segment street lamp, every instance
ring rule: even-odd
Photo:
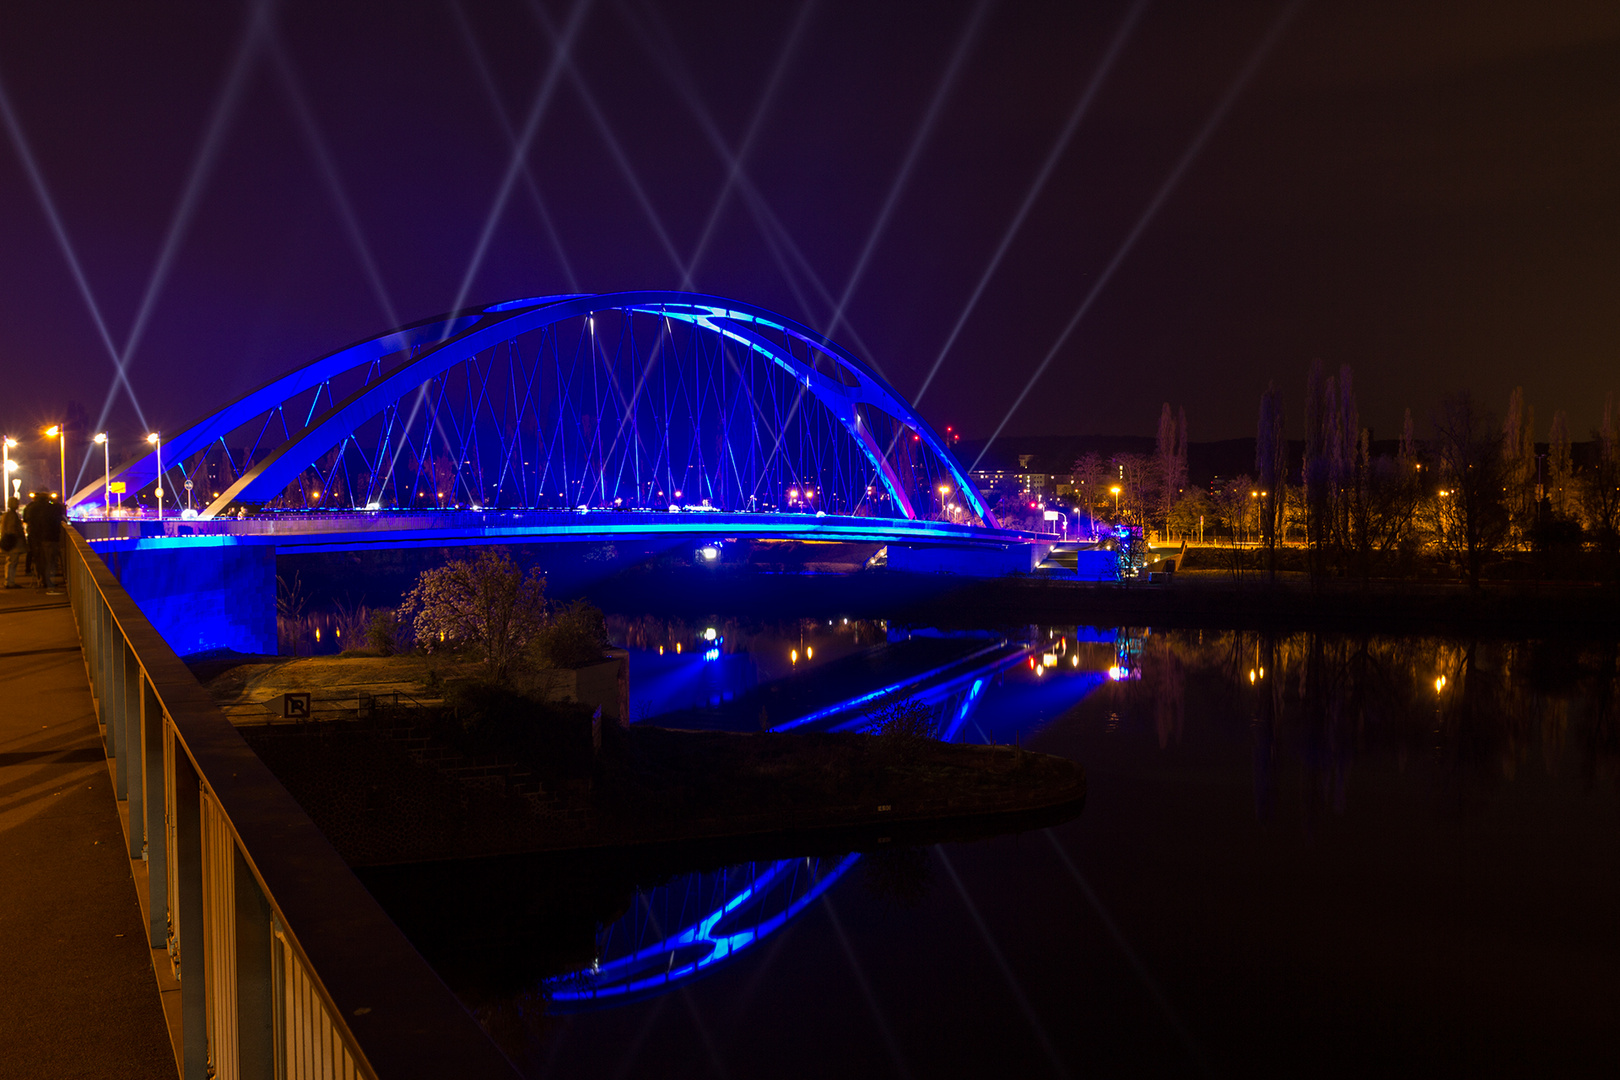
[[[104,452],[104,518],[111,519],[110,466],[110,448],[107,434],[104,432],[94,435],[94,442],[103,446]]]
[[[9,454],[10,449],[18,445],[16,439],[7,436],[0,440],[0,471],[0,502],[4,502],[4,496],[13,483],[11,473],[19,468],[18,464],[10,459]],[[20,486],[20,480],[14,482]]]
[[[148,435],[146,441],[154,446],[156,454],[157,478],[157,485],[154,492],[157,501],[158,517],[159,522],[163,520],[162,464],[161,453],[161,437],[159,432],[153,432]]]
[[[65,469],[65,425],[52,425],[45,433],[47,437],[57,438],[59,445],[59,449],[61,473],[61,497],[65,505],[67,497],[66,492]]]
[[[1116,485],[1109,488],[1114,498],[1114,514],[1117,521],[1119,513],[1119,497],[1122,490],[1120,486]]]

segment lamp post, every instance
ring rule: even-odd
[[[11,474],[19,468],[18,463],[12,461],[9,456],[10,449],[17,446],[17,439],[7,436],[0,440],[0,471],[0,502],[4,502],[4,497],[13,485]],[[20,480],[15,482],[20,486]]]
[[[59,450],[61,474],[61,497],[65,505],[67,497],[66,492],[65,469],[65,425],[54,425],[45,431],[47,437],[57,438],[59,445]]]
[[[94,435],[94,442],[103,446],[104,452],[104,519],[111,519],[110,460],[110,448],[107,434],[104,432]]]
[[[157,477],[157,485],[155,489],[159,521],[163,520],[162,464],[161,451],[161,437],[159,432],[152,432],[147,437],[148,443],[154,446],[156,454]]]
[[[1114,516],[1117,522],[1119,515],[1119,497],[1122,490],[1120,486],[1116,485],[1109,488],[1114,498]]]

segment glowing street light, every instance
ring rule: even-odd
[[[17,439],[7,436],[0,440],[0,501],[4,501],[3,497],[14,483],[20,487],[20,479],[14,482],[10,474],[19,468],[19,464],[11,460],[9,456],[9,451],[18,445]]]
[[[103,446],[104,452],[104,488],[103,497],[104,518],[111,519],[110,466],[110,447],[107,433],[103,432],[94,435],[94,442]]]
[[[161,435],[157,432],[148,434],[146,441],[154,446],[156,454],[157,480],[157,485],[154,490],[154,494],[157,501],[158,517],[159,522],[163,520],[163,504],[162,481],[163,474],[161,452]]]
[[[56,438],[59,443],[59,450],[61,474],[61,496],[65,504],[67,497],[66,492],[65,469],[65,425],[52,425],[45,433],[46,437]]]
[[[1120,486],[1114,485],[1109,489],[1114,498],[1114,509],[1115,517],[1118,518],[1119,508],[1119,497],[1122,490]]]

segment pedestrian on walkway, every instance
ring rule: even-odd
[[[62,511],[60,506],[46,492],[35,492],[29,506],[23,510],[23,519],[26,526],[30,557],[39,576],[40,588],[50,594],[56,594],[55,570],[58,563],[58,550],[61,540]]]
[[[15,571],[27,548],[25,531],[19,510],[20,500],[14,496],[9,498],[6,511],[0,518],[0,558],[5,562],[5,575],[4,588],[9,589],[21,588],[15,581]]]

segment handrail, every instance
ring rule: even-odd
[[[519,1074],[358,880],[314,823],[258,757],[75,529],[65,528],[66,578],[119,796],[129,800],[129,856],[148,860],[148,932],[152,949],[168,948],[181,984],[181,1073],[185,1080],[362,1076],[379,1080],[414,1077],[514,1078]]]

